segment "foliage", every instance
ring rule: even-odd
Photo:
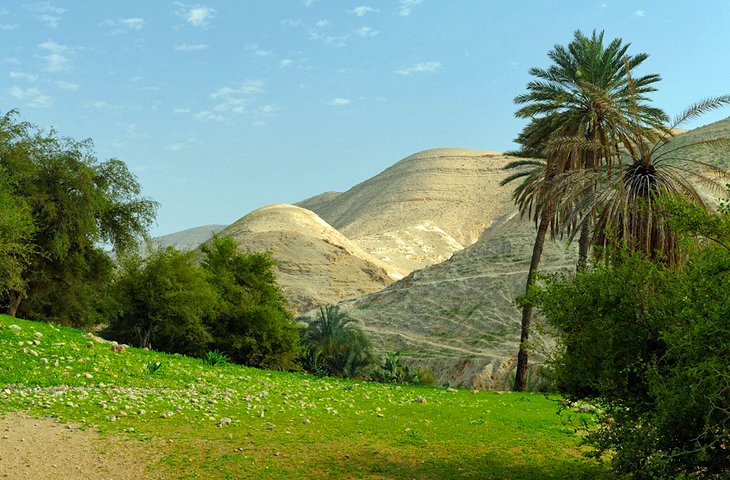
[[[202,247],[204,257],[202,262],[208,281],[221,299],[215,311],[208,314],[206,324],[212,338],[211,347],[226,355],[235,363],[272,369],[293,370],[299,368],[297,361],[300,354],[299,337],[293,315],[287,307],[285,298],[275,279],[270,255],[262,253],[239,254],[234,240],[215,236],[210,244]]]
[[[202,321],[203,315],[215,309],[218,300],[215,292],[207,282],[203,270],[192,263],[193,253],[182,253],[171,248],[156,250],[144,259],[136,253],[123,258],[113,289],[117,309],[108,326],[107,335],[121,342],[141,347],[200,356],[207,352],[211,337]]]
[[[214,351],[208,351],[204,359],[206,363],[212,366],[219,366],[217,365],[223,366],[228,364],[229,360],[228,356],[216,350]]]
[[[610,261],[570,278],[549,277],[542,288],[531,291],[529,302],[535,304],[559,333],[560,346],[552,363],[555,379],[561,390],[575,398],[591,398],[606,411],[605,427],[592,432],[586,439],[599,455],[607,452],[615,469],[639,478],[723,478],[730,469],[730,369],[730,295],[726,292],[730,279],[730,249],[718,242],[708,242],[693,250],[685,266],[681,270],[656,263],[637,253],[612,254]],[[695,205],[669,202],[663,206],[670,215],[685,212],[688,216],[674,223],[693,231],[728,238],[730,230],[717,231],[717,226],[728,226],[728,212],[715,219]]]
[[[101,243],[108,243],[121,253],[136,247],[138,238],[144,235],[154,218],[156,203],[141,196],[141,189],[135,178],[121,161],[113,159],[101,162],[94,156],[91,142],[58,137],[55,131],[42,133],[29,124],[15,121],[15,112],[0,117],[0,167],[6,171],[15,201],[32,216],[34,230],[26,230],[33,248],[22,274],[22,283],[1,298],[12,314],[18,313],[29,318],[84,324],[101,322],[99,300],[112,271],[111,261],[101,248]]]
[[[88,349],[85,331],[0,316],[6,327],[0,334],[0,417],[15,411],[37,419],[48,418],[102,433],[101,440],[148,451],[149,477],[174,479],[291,478],[474,478],[520,480],[525,478],[603,480],[615,478],[602,463],[581,457],[575,428],[590,416],[567,412],[557,415],[555,401],[540,394],[479,392],[364,382],[250,368],[236,365],[215,369],[199,359],[131,348],[120,354],[101,342]],[[151,376],[146,366],[153,361],[164,365]],[[523,452],[528,461],[513,452]],[[16,323],[19,330],[7,328]]]
[[[354,319],[338,307],[330,305],[325,307],[321,307],[313,320],[305,317],[303,319],[307,324],[301,333],[302,343],[306,350],[304,367],[308,371],[314,373],[323,373],[327,375],[345,377],[355,377],[362,374],[371,365],[373,360],[371,344],[360,328],[354,324]]]
[[[23,274],[29,262],[33,249],[31,240],[34,229],[33,220],[27,207],[17,199],[13,193],[9,176],[4,168],[0,165],[0,299],[12,291],[24,294],[26,287]]]
[[[384,363],[372,372],[370,376],[372,380],[383,383],[406,384],[410,384],[419,385],[423,384],[420,374],[409,366],[401,364],[400,360],[401,352],[396,350],[396,352],[384,354]]]
[[[151,375],[158,371],[161,368],[162,364],[160,361],[151,361],[147,363],[147,372]]]

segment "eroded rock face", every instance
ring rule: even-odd
[[[406,272],[385,263],[366,252],[348,239],[311,211],[293,205],[279,204],[261,208],[243,217],[222,231],[219,235],[233,237],[241,251],[256,252],[269,251],[276,263],[277,278],[293,309],[300,312],[383,289],[395,280],[403,277]]]
[[[328,192],[297,204],[315,212],[349,239],[371,254],[390,264],[408,272],[444,261],[454,253],[476,242],[486,227],[490,225],[503,203],[510,198],[511,190],[498,185],[507,175],[503,168],[513,158],[497,152],[450,148],[441,148],[424,151],[405,158],[376,176],[343,193]]]
[[[485,232],[479,241],[442,263],[416,271],[385,289],[342,304],[342,308],[358,320],[380,351],[404,350],[403,358],[413,365],[432,370],[439,382],[481,388],[506,388],[506,378],[514,367],[520,334],[520,313],[513,301],[516,297],[523,294],[535,235],[534,224],[528,220],[521,220],[513,205],[504,203],[501,214]],[[547,241],[543,255],[541,271],[568,271],[575,268],[576,257],[575,250],[558,241]],[[542,337],[533,328],[534,360],[541,360],[540,350],[552,344],[548,337]]]

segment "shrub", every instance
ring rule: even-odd
[[[208,365],[215,366],[221,365],[222,366],[228,364],[229,360],[228,356],[216,350],[217,351],[208,351],[205,357],[204,360]]]
[[[383,383],[406,384],[421,384],[421,378],[418,372],[413,369],[409,366],[400,363],[400,350],[392,353],[385,353],[384,358],[384,363],[378,368],[371,373],[371,379],[375,381]]]

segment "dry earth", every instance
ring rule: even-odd
[[[101,437],[97,432],[81,430],[78,425],[62,424],[50,419],[36,419],[12,412],[0,420],[0,479],[25,480],[132,480],[163,477],[148,470],[146,463],[156,455],[147,445],[129,440],[119,440],[109,436]]]

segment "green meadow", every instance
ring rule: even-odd
[[[80,330],[0,316],[4,326],[0,333],[0,415],[18,411],[36,418],[49,417],[78,424],[107,436],[117,436],[146,444],[158,454],[150,459],[150,477],[222,479],[245,478],[475,478],[516,479],[611,478],[606,467],[582,456],[579,432],[593,421],[590,415],[560,408],[559,398],[527,393],[507,393],[389,385],[253,369],[234,365],[210,365],[199,359],[129,348],[122,352]]]

